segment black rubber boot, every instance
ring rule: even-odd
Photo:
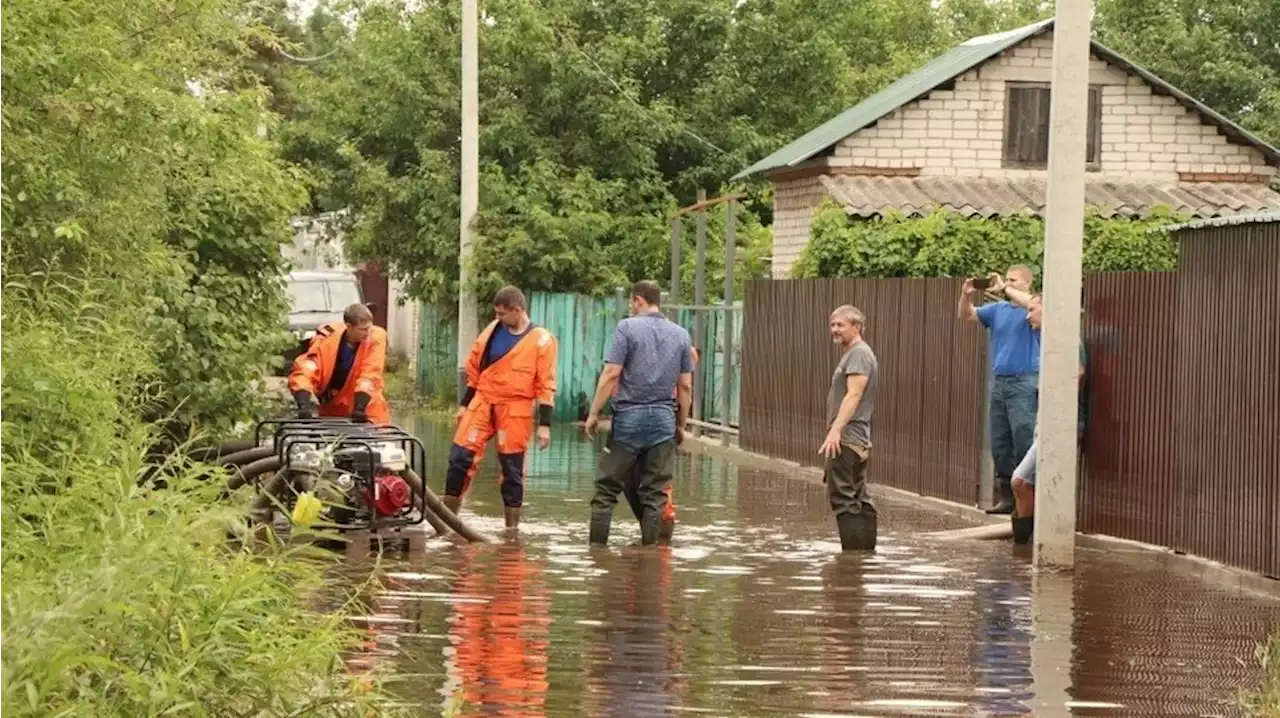
[[[873,551],[876,545],[877,533],[877,514],[870,511],[862,511],[855,514],[841,514],[836,517],[839,534],[843,551]]]
[[[1012,524],[1013,538],[1014,545],[1025,545],[1030,543],[1034,534],[1034,516],[1022,517],[1013,516],[1011,520]]]
[[[658,535],[658,542],[662,544],[670,544],[673,534],[675,526],[675,520],[664,518],[660,523]]]
[[[594,513],[591,515],[589,532],[589,544],[599,546],[606,546],[608,542],[612,518],[612,513],[602,513]]]
[[[999,500],[996,506],[989,509],[984,512],[990,515],[1003,515],[1012,514],[1014,506],[1014,498],[1011,486],[1011,478],[1005,477],[997,477],[998,490]]]
[[[516,530],[519,525],[522,513],[522,508],[518,507],[504,507],[504,517],[506,529]]]
[[[650,546],[656,543],[659,537],[661,525],[661,515],[654,511],[647,510],[641,520],[641,546]]]

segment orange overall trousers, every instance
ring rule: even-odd
[[[325,417],[345,417],[350,415],[355,407],[355,394],[359,392],[369,394],[371,399],[365,411],[370,422],[379,425],[390,424],[389,406],[383,393],[387,337],[385,330],[379,327],[372,327],[369,335],[358,347],[352,368],[340,388],[329,386],[336,367],[339,350],[344,339],[346,326],[341,323],[328,323],[320,326],[310,341],[307,351],[295,359],[288,380],[290,392],[305,390],[317,399],[319,415]]]
[[[473,345],[465,368],[468,390],[464,402],[466,409],[457,426],[450,452],[445,491],[447,496],[462,498],[467,492],[489,440],[496,436],[501,478],[501,493],[505,508],[522,507],[524,492],[524,458],[534,430],[535,402],[545,408],[539,418],[549,424],[550,407],[554,406],[557,341],[546,328],[531,325],[506,354],[494,361],[490,362],[490,346],[499,322],[495,321],[483,330]]]

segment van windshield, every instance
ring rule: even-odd
[[[359,303],[361,299],[358,286],[354,280],[336,280],[318,280],[290,281],[287,286],[293,313],[321,312],[340,313],[352,304]]]
[[[335,311],[342,311],[352,304],[359,303],[361,299],[356,283],[353,281],[336,281],[332,282],[328,282],[331,304]]]
[[[306,281],[304,282],[289,282],[288,291],[291,303],[292,312],[296,313],[309,312],[327,312],[332,310],[329,302],[326,290],[326,283],[322,281]]]

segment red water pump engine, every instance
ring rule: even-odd
[[[412,492],[407,482],[399,476],[393,473],[379,473],[375,478],[366,494],[366,502],[375,512],[377,516],[384,517],[398,516],[409,504],[412,499]]]

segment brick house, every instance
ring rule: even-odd
[[[807,243],[811,214],[825,195],[840,203],[851,217],[870,219],[892,209],[910,215],[942,208],[968,215],[1001,216],[1024,211],[1043,215],[1048,151],[1049,97],[1053,41],[1051,19],[1010,31],[970,39],[739,173],[734,180],[764,173],[774,184],[774,277],[785,277]],[[1198,218],[1280,209],[1280,194],[1272,188],[1280,161],[1280,151],[1206,106],[1095,41],[1091,43],[1086,202],[1108,214],[1138,217],[1161,205]]]

